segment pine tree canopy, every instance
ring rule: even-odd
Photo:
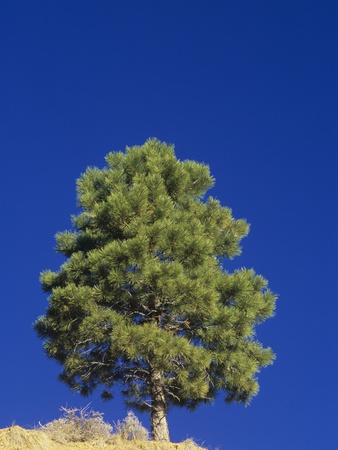
[[[240,240],[249,233],[246,220],[235,220],[230,209],[220,205],[219,201],[211,197],[204,199],[205,192],[215,184],[208,166],[191,161],[180,161],[175,157],[174,148],[151,138],[142,146],[127,148],[125,152],[111,152],[106,156],[107,168],[88,168],[77,182],[79,214],[72,217],[73,230],[56,234],[57,250],[67,259],[57,272],[46,271],[41,274],[42,289],[49,294],[49,305],[45,314],[35,322],[35,329],[44,342],[46,354],[60,362],[63,369],[59,379],[85,396],[101,386],[104,399],[112,396],[114,386],[119,387],[125,395],[128,403],[141,410],[165,410],[172,405],[194,408],[201,403],[210,403],[221,390],[227,401],[247,403],[258,391],[257,372],[272,362],[274,356],[270,348],[264,348],[255,338],[255,326],[273,315],[276,296],[267,288],[267,281],[252,270],[243,269],[230,273],[223,269],[222,261],[240,254]]]

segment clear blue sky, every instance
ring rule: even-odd
[[[57,270],[62,260],[54,252],[54,233],[70,228],[70,215],[76,211],[75,181],[88,165],[104,166],[107,152],[141,144],[151,136],[175,145],[177,158],[208,162],[217,184],[209,193],[231,208],[236,218],[247,218],[252,230],[243,243],[243,254],[224,266],[230,270],[250,266],[269,280],[271,289],[279,294],[277,315],[257,328],[258,338],[277,353],[276,363],[259,373],[260,392],[248,408],[225,405],[221,395],[213,406],[202,407],[192,414],[184,410],[171,411],[168,418],[173,442],[191,437],[211,448],[218,446],[223,450],[317,450],[338,448],[337,429],[338,410],[337,381],[337,168],[337,3],[329,0],[193,0],[116,0],[1,0],[0,5],[0,107],[1,215],[1,306],[0,329],[2,345],[0,380],[0,428],[15,422],[24,427],[58,418],[60,405],[82,406],[91,401],[93,409],[103,411],[108,422],[125,418],[126,411],[118,395],[111,403],[103,403],[97,395],[85,400],[57,381],[58,365],[44,356],[41,343],[32,331],[32,322],[45,311],[47,300],[40,288],[39,273],[45,269]],[[148,426],[147,416],[139,417]]]

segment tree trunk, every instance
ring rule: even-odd
[[[162,376],[160,372],[154,369],[150,369],[150,386],[151,402],[152,406],[151,411],[151,426],[152,440],[157,441],[166,441],[170,442],[169,431],[166,417],[167,405],[164,393],[164,389],[162,380]]]

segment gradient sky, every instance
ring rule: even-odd
[[[1,306],[0,329],[2,345],[0,380],[0,427],[10,426],[14,422],[26,428],[58,418],[60,406],[83,406],[92,401],[92,409],[104,412],[107,422],[123,419],[127,413],[118,394],[113,402],[103,403],[97,394],[85,400],[57,381],[60,366],[43,355],[42,344],[32,331],[32,323],[44,312],[48,302],[39,285],[39,273],[45,269],[57,270],[63,261],[54,251],[54,233],[71,228],[70,215],[76,212],[75,180],[90,166],[104,167],[107,152],[143,144],[150,136],[175,145],[177,158],[208,163],[217,185],[208,193],[233,209],[234,218],[246,218],[251,225],[250,235],[243,240],[243,254],[224,265],[229,271],[245,266],[268,278],[271,289],[279,295],[276,317],[257,327],[258,339],[277,353],[277,361],[259,374],[260,392],[249,407],[225,405],[221,395],[212,406],[200,407],[195,413],[172,409],[168,419],[173,442],[192,437],[200,444],[223,450],[317,450],[338,448],[337,341],[337,161],[337,43],[338,9],[336,1],[310,0],[179,0],[90,0],[1,0],[0,5],[0,71],[1,251]],[[149,425],[146,414],[140,417],[145,426]]]

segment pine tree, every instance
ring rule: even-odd
[[[180,406],[192,409],[203,403],[211,403],[219,391],[224,391],[227,402],[247,403],[259,391],[255,374],[275,358],[270,348],[263,348],[255,338],[254,327],[273,315],[275,297],[267,287],[267,281],[252,270],[243,269],[230,273],[223,269],[222,262],[240,253],[240,241],[248,232],[247,221],[234,219],[230,210],[213,198],[203,200],[205,192],[215,184],[208,166],[191,161],[178,161],[172,147],[151,138],[142,146],[127,148],[125,152],[112,152],[106,157],[107,167],[103,169],[89,168],[77,182],[78,202],[81,212],[72,218],[73,230],[56,234],[57,250],[67,258],[58,272],[46,271],[41,274],[42,289],[50,295],[46,314],[38,319],[34,325],[39,337],[43,339],[46,354],[60,362],[63,367],[60,379],[73,389],[87,396],[100,386],[103,398],[111,399],[114,386],[118,386],[126,397],[128,404],[140,410],[150,411],[152,439],[170,441],[166,414],[169,406]]]

